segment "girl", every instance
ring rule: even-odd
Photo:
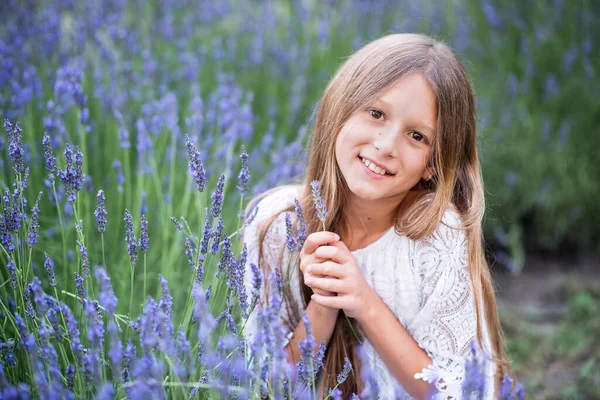
[[[375,40],[355,53],[342,65],[324,91],[315,120],[307,173],[302,185],[275,188],[251,202],[248,208],[259,207],[254,219],[245,230],[244,241],[248,247],[248,265],[255,262],[267,275],[276,267],[286,277],[287,259],[285,213],[296,216],[294,198],[301,203],[309,231],[285,294],[280,317],[290,332],[287,348],[290,363],[299,361],[298,343],[306,337],[302,315],[307,314],[317,343],[324,339],[327,349],[320,390],[333,386],[347,356],[352,363],[355,372],[341,387],[344,398],[362,390],[358,358],[354,351],[358,341],[346,316],[361,338],[370,368],[374,373],[381,398],[421,398],[460,399],[466,364],[474,340],[487,355],[484,370],[488,379],[478,398],[492,398],[500,378],[508,371],[492,283],[483,252],[482,235],[484,196],[476,145],[476,116],[473,89],[462,65],[447,45],[418,34],[394,34]],[[310,182],[319,179],[328,213],[323,226],[312,204]],[[247,337],[257,329],[252,314],[245,329]]]

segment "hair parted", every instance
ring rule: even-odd
[[[437,123],[429,165],[436,173],[429,181],[422,180],[398,207],[395,224],[396,231],[415,241],[423,240],[434,232],[441,222],[446,211],[451,207],[459,214],[462,226],[453,228],[464,229],[467,235],[469,271],[474,291],[477,320],[477,335],[479,344],[483,349],[482,322],[484,316],[488,327],[492,349],[488,349],[497,365],[496,388],[504,374],[511,372],[504,353],[503,340],[489,268],[484,256],[482,226],[485,208],[484,193],[476,142],[476,109],[473,89],[469,78],[461,62],[447,45],[428,36],[417,34],[391,34],[370,42],[352,55],[344,62],[329,82],[320,99],[312,132],[309,160],[299,199],[304,211],[308,234],[319,231],[322,226],[311,203],[310,182],[318,179],[321,183],[322,196],[329,212],[325,225],[327,230],[339,233],[345,227],[343,212],[349,191],[336,161],[335,152],[336,138],[346,121],[356,112],[361,110],[405,77],[412,74],[421,74],[431,86],[436,98]],[[342,370],[345,356],[349,358],[355,368],[346,382],[339,387],[346,396],[354,392],[359,393],[362,387],[356,368],[360,363],[354,351],[357,341],[341,312],[327,349],[322,389],[336,386],[336,374]],[[287,290],[283,300],[290,313],[290,329],[294,330],[300,320],[291,292]],[[259,234],[261,244],[270,225],[281,212],[294,212],[294,204],[278,211],[263,225]],[[300,287],[305,305],[310,301],[311,290],[305,283],[298,267]],[[276,188],[253,199],[248,206],[247,212],[262,198],[278,188]]]

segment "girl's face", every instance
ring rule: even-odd
[[[337,163],[353,195],[364,200],[392,199],[397,198],[400,203],[408,191],[416,185],[421,178],[426,179],[435,172],[426,166],[429,159],[436,126],[436,113],[435,96],[428,82],[419,74],[407,75],[379,98],[353,114],[343,126],[336,140],[335,151]]]

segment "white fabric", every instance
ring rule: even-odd
[[[414,377],[435,383],[439,391],[438,399],[462,399],[461,386],[465,373],[464,363],[470,352],[470,342],[476,338],[476,318],[474,297],[467,267],[467,246],[465,232],[454,228],[459,226],[460,222],[456,213],[447,211],[438,229],[425,240],[417,242],[396,233],[393,227],[378,240],[364,248],[352,251],[367,281],[410,334],[434,362]],[[247,265],[254,263],[258,265],[258,230],[265,219],[292,203],[294,199],[299,197],[298,186],[287,186],[269,195],[258,203],[258,211],[254,221],[245,229],[244,240],[248,249]],[[380,399],[411,399],[409,395],[401,388],[371,344],[364,338],[370,366],[379,385]],[[273,223],[266,235],[264,244],[265,262],[272,266],[290,258],[286,245],[285,215],[281,214]],[[485,395],[476,398],[493,399],[493,362],[486,362],[487,388]],[[299,305],[304,306],[298,286],[298,276],[295,272],[292,276],[291,287]],[[256,331],[256,313],[252,312],[244,332],[248,338]],[[490,348],[487,327],[483,319],[484,346]],[[246,273],[245,281],[249,291],[251,286],[252,274],[248,266]],[[283,322],[287,317],[287,312],[283,306],[280,317]],[[284,252],[284,258],[280,259],[282,248]]]

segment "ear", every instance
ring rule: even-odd
[[[432,167],[427,167],[424,172],[422,178],[423,180],[428,181],[435,175],[435,169]]]

